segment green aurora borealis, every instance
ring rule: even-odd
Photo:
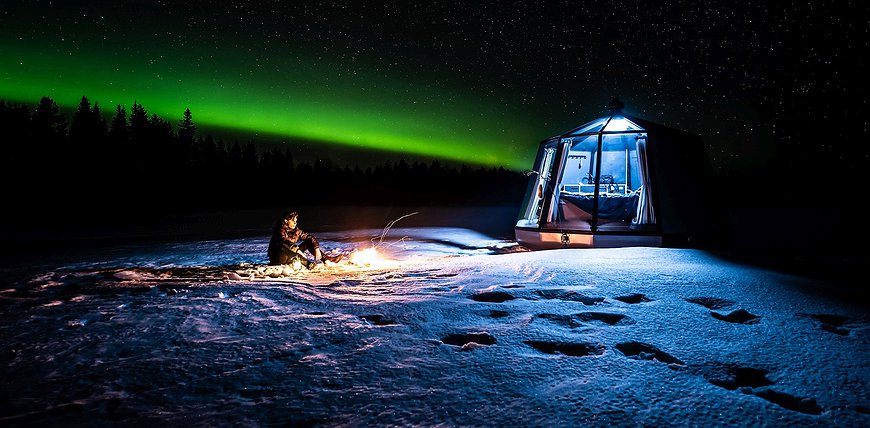
[[[78,43],[70,50],[58,46],[69,41],[11,43],[7,40],[0,41],[2,87],[0,98],[33,105],[44,95],[51,96],[63,109],[74,109],[83,95],[99,104],[104,114],[112,114],[119,103],[129,109],[134,100],[175,126],[185,109],[189,107],[200,130],[219,127],[240,131],[411,154],[488,166],[501,166],[518,170],[530,167],[538,141],[548,136],[536,121],[492,96],[488,97],[439,83],[438,77],[419,72],[396,75],[376,71],[373,65],[338,63],[311,54],[282,52],[257,53],[209,50],[206,58],[189,59],[185,53],[167,46],[141,51]]]
[[[0,3],[0,98],[34,106],[42,96],[51,96],[66,112],[75,109],[83,95],[109,116],[120,103],[129,112],[134,100],[175,127],[188,107],[201,134],[243,142],[284,143],[293,150],[384,157],[402,155],[521,170],[531,167],[539,141],[604,115],[611,96],[620,96],[630,114],[696,134],[704,139],[713,163],[726,169],[761,168],[797,147],[832,160],[867,160],[865,120],[866,80],[861,74],[866,48],[866,4],[793,5],[795,10],[758,2],[734,7],[733,3],[625,2],[506,3],[434,1],[401,3],[353,2],[157,0],[101,1],[69,0],[5,0]],[[818,144],[814,129],[829,130],[851,144]]]

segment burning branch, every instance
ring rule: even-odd
[[[377,250],[378,247],[384,244],[384,239],[394,224],[401,220],[417,213],[416,211],[389,222],[380,235],[371,239],[372,247],[362,250],[354,251],[351,255],[350,260],[353,264],[365,266],[370,266],[384,263],[384,258]],[[403,241],[406,237],[402,237],[397,242]]]

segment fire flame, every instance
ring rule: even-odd
[[[355,250],[349,255],[349,263],[357,266],[383,268],[393,264],[396,262],[389,259],[378,252],[377,247],[382,244],[387,233],[396,222],[409,216],[417,214],[417,211],[403,216],[389,223],[378,238],[372,240],[373,243],[377,239],[378,243],[367,249]]]
[[[350,263],[361,266],[375,266],[384,264],[388,261],[379,253],[375,247],[371,247],[366,249],[354,251],[350,256]]]

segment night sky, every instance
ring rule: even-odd
[[[129,110],[134,101],[175,125],[189,107],[201,133],[231,132],[265,140],[300,139],[328,147],[353,146],[520,170],[530,168],[539,141],[605,114],[610,97],[618,96],[626,103],[626,112],[703,136],[715,166],[734,168],[768,162],[793,149],[860,167],[867,161],[867,92],[864,81],[870,22],[866,1],[749,2],[739,6],[723,1],[518,2],[417,1],[408,3],[235,1],[2,1],[0,9],[0,98],[33,105],[45,94],[71,110],[84,95],[110,114],[119,103]]]

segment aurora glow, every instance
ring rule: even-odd
[[[325,143],[324,148],[341,146],[419,155],[520,170],[532,165],[538,142],[604,115],[611,96],[619,96],[626,104],[627,113],[703,136],[714,164],[759,164],[771,161],[781,148],[801,145],[835,159],[866,159],[866,149],[844,145],[828,156],[829,145],[818,147],[808,124],[819,119],[833,123],[811,127],[836,131],[844,139],[867,134],[857,120],[827,113],[845,100],[853,104],[841,111],[860,111],[866,90],[864,80],[850,70],[864,69],[859,40],[866,40],[866,6],[849,5],[839,12],[831,5],[795,5],[793,11],[758,2],[735,8],[731,3],[623,2],[621,8],[602,2],[487,4],[433,0],[421,3],[210,1],[133,0],[120,2],[71,0],[6,0],[0,3],[0,99],[33,104],[46,94],[67,110],[75,107],[84,95],[108,112],[138,102],[174,125],[189,107],[200,130],[222,129]]]
[[[129,107],[134,99],[154,113],[174,123],[186,107],[192,109],[201,128],[213,125],[245,131],[255,131],[327,142],[438,157],[484,165],[518,168],[528,167],[529,153],[514,153],[510,148],[517,141],[536,143],[538,137],[520,117],[499,121],[512,126],[494,130],[486,121],[494,115],[505,114],[497,103],[488,104],[473,97],[425,86],[419,82],[386,79],[363,73],[347,77],[337,73],[318,73],[314,64],[296,62],[290,72],[284,63],[280,72],[262,69],[237,72],[223,67],[204,70],[189,66],[179,59],[163,58],[162,64],[149,64],[135,58],[111,58],[93,53],[47,57],[39,50],[3,46],[2,70],[4,77],[4,96],[11,100],[32,103],[47,92],[62,106],[75,107],[83,94],[103,106],[104,111],[111,111],[118,103]],[[228,57],[216,63],[231,63]],[[326,70],[335,70],[328,65],[319,66]]]
[[[33,104],[43,95],[51,96],[62,108],[75,108],[83,95],[100,104],[104,112],[112,112],[118,103],[129,108],[134,100],[174,125],[186,108],[190,108],[200,129],[215,127],[426,156],[483,165],[527,169],[538,142],[546,133],[534,119],[506,105],[502,99],[448,86],[426,72],[409,73],[402,67],[378,71],[379,66],[361,61],[338,62],[332,58],[283,46],[266,47],[251,53],[251,45],[233,47],[228,38],[209,45],[201,43],[188,50],[180,50],[168,43],[159,32],[132,45],[152,44],[147,49],[109,43],[101,31],[84,31],[81,21],[68,32],[41,37],[25,28],[18,29],[31,36],[15,39],[7,37],[0,38],[2,86],[0,98]],[[75,22],[75,16],[58,19]],[[121,32],[129,37],[135,31]]]

